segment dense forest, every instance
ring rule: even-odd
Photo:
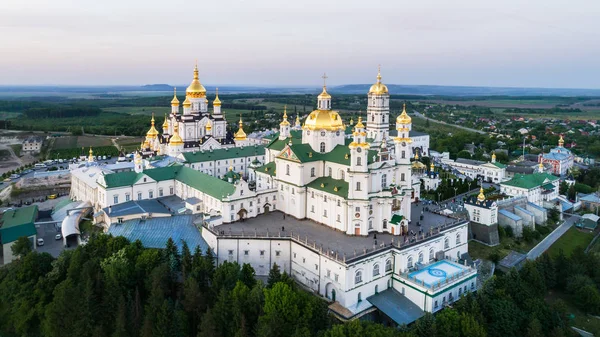
[[[521,271],[493,277],[475,294],[469,294],[435,315],[428,314],[409,327],[389,327],[379,324],[361,321],[341,324],[328,315],[325,301],[299,288],[291,277],[274,266],[265,284],[256,280],[254,271],[248,264],[226,263],[216,266],[212,252],[191,251],[184,243],[180,252],[172,240],[168,241],[164,250],[142,248],[141,242],[130,242],[122,237],[99,235],[92,237],[87,245],[63,252],[56,260],[46,253],[31,252],[29,240],[19,239],[13,249],[20,259],[0,269],[0,334],[4,336],[115,336],[196,336],[200,337],[287,336],[359,337],[370,336],[425,337],[450,336],[463,337],[558,336],[574,336],[569,327],[569,319],[566,305],[560,299],[549,304],[544,299],[549,289],[566,293],[585,312],[598,314],[600,309],[598,256],[576,252],[570,257],[560,254],[556,259],[544,254],[537,262],[528,262]]]

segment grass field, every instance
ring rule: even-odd
[[[13,150],[17,156],[21,156],[22,144],[12,144],[14,145],[9,145]]]
[[[1,151],[0,149],[0,160],[7,160],[11,158],[12,157],[9,150],[2,149]]]
[[[123,151],[126,153],[132,152],[140,147],[140,143],[145,139],[141,137],[136,137],[138,138],[120,138],[116,141],[118,145],[122,147]]]
[[[490,247],[475,241],[470,241],[468,251],[473,259],[482,258],[480,259],[492,260],[491,258],[492,254],[497,254],[500,260],[509,254],[511,250],[513,250],[525,254],[538,244],[546,236],[544,235],[538,240],[535,239],[528,243],[523,240],[518,241],[513,238],[506,237],[501,240],[500,244],[494,247]]]
[[[65,137],[59,137],[54,140],[54,144],[52,148],[55,150],[66,149],[78,148],[83,147],[90,147],[108,146],[112,145],[111,139],[107,137],[83,136],[67,136]]]
[[[559,251],[562,249],[564,253],[568,256],[576,249],[585,249],[590,243],[594,237],[593,233],[581,231],[574,227],[572,227],[548,249],[548,253],[554,256],[558,255]]]
[[[167,105],[168,106],[160,107],[116,107],[102,108],[103,111],[107,111],[119,113],[124,113],[134,115],[146,115],[150,116],[154,111],[156,119],[162,122],[165,113],[168,114],[171,112],[171,107]]]
[[[600,336],[600,319],[590,316],[589,316],[582,312],[572,304],[573,299],[571,299],[569,295],[554,291],[552,291],[547,295],[545,299],[547,303],[552,303],[560,299],[566,304],[568,313],[573,315],[574,319],[570,323],[574,326],[580,329],[587,331],[591,333],[595,336]]]

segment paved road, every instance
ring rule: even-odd
[[[475,132],[481,134],[487,134],[487,133],[483,131],[470,128],[454,124],[447,123],[443,121],[440,121],[429,118],[420,113],[416,111],[412,111],[417,117],[430,120],[430,121],[435,123],[448,125],[451,126],[468,131],[473,132]]]
[[[531,260],[535,260],[541,255],[555,242],[570,228],[576,223],[579,217],[575,216],[569,216],[565,217],[565,221],[536,246],[527,253],[527,259]]]

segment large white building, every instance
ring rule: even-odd
[[[517,174],[510,180],[501,183],[500,190],[503,194],[514,197],[523,196],[527,197],[528,202],[530,202],[539,206],[543,206],[543,203],[549,201],[556,199],[559,195],[559,178],[553,175],[547,173],[543,173],[544,168],[542,163],[539,164],[539,172],[531,174]]]
[[[266,275],[275,262],[302,284],[332,301],[332,311],[342,318],[355,318],[374,310],[380,293],[395,294],[402,303],[416,308],[414,312],[437,311],[463,294],[476,288],[477,271],[456,261],[468,250],[468,222],[424,211],[422,205],[410,203],[419,197],[420,177],[426,175],[426,167],[417,161],[412,162],[411,120],[405,109],[396,119],[395,135],[389,133],[389,93],[379,74],[368,94],[367,126],[360,117],[349,140],[345,135],[346,127],[337,111],[333,109],[325,84],[314,109],[294,131],[285,111],[278,136],[264,147],[239,143],[236,148],[191,151],[171,146],[178,127],[176,122],[166,152],[175,153],[185,164],[148,169],[138,151],[135,156],[135,171],[112,173],[100,172],[96,179],[96,210],[125,202],[175,196],[194,205],[194,210],[204,214],[203,237],[216,253],[219,262],[232,261],[251,264],[259,275]],[[241,125],[235,137],[241,141],[245,136]],[[413,168],[419,176],[413,179]],[[219,172],[228,165],[227,173]]]
[[[490,162],[486,162],[474,160],[459,158],[455,160],[447,159],[442,160],[442,162],[452,167],[468,177],[472,179],[482,179],[486,182],[499,183],[506,180],[506,165],[503,164],[496,161],[496,156],[494,152]]]

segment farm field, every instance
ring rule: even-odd
[[[54,139],[54,143],[52,149],[56,150],[65,149],[88,147],[111,146],[112,142],[110,138],[106,137],[84,136],[67,136],[65,137],[59,137]]]

